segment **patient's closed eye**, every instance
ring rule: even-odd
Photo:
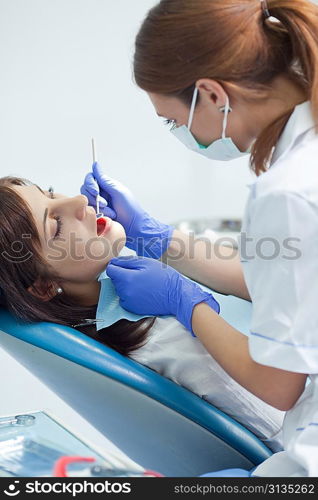
[[[57,230],[55,234],[54,239],[58,238],[61,234],[61,231],[63,226],[63,222],[61,217],[59,216],[54,217],[54,218],[57,222]]]

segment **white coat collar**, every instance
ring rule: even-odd
[[[296,106],[280,138],[274,151],[271,163],[271,167],[284,155],[288,153],[292,149],[299,138],[311,129],[315,127],[314,119],[312,113],[311,105],[310,101],[307,101],[297,106]]]

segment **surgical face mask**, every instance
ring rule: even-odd
[[[241,152],[234,143],[231,138],[226,137],[226,132],[229,114],[231,110],[228,96],[225,107],[220,109],[224,114],[222,138],[213,142],[210,146],[206,147],[199,144],[196,140],[191,132],[191,130],[198,94],[198,89],[196,88],[194,92],[189,118],[188,126],[174,127],[170,132],[176,137],[187,147],[211,160],[228,161],[239,158],[248,154],[251,151]]]

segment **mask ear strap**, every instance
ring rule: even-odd
[[[220,112],[224,112],[225,116],[224,117],[223,124],[222,139],[225,139],[226,137],[226,132],[228,121],[228,116],[231,111],[232,113],[232,109],[230,106],[229,99],[227,95],[226,99],[226,103],[224,107],[220,108]]]
[[[188,125],[188,129],[190,132],[193,121],[194,115],[198,94],[198,88],[196,87],[194,92],[191,106],[189,118]]]

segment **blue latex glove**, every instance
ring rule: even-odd
[[[137,255],[158,259],[165,253],[169,246],[174,229],[170,226],[161,223],[144,211],[127,188],[119,182],[108,177],[103,171],[98,163],[94,163],[92,172],[87,175],[80,192],[87,197],[90,205],[95,206],[97,193],[101,195],[100,208],[105,215],[120,223],[124,227],[127,237],[127,247],[137,252]]]
[[[183,276],[175,270],[161,262],[145,258],[123,257],[110,260],[107,270],[108,276],[112,279],[122,307],[136,314],[143,315],[160,316],[173,315],[195,336],[192,327],[192,317],[194,306],[205,301],[219,315],[220,307],[213,295],[202,290],[199,285]]]

